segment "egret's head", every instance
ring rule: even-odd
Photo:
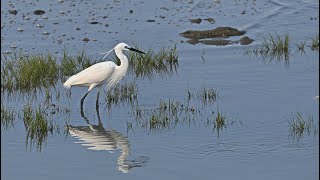
[[[112,49],[106,52],[100,54],[105,54],[104,58],[103,56],[103,61],[113,50],[118,51],[125,51],[123,50],[130,51],[128,50],[140,53],[145,54],[145,53],[136,49],[132,48],[128,45],[125,43],[120,43],[117,45]]]
[[[130,51],[128,50],[140,53],[145,54],[145,53],[139,50],[135,49],[131,47],[125,43],[120,43],[114,48],[117,49],[123,50]]]

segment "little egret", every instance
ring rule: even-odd
[[[69,88],[72,86],[88,86],[89,88],[87,93],[82,97],[81,102],[81,111],[83,115],[82,109],[84,100],[90,91],[96,87],[99,88],[97,96],[96,105],[97,110],[99,106],[98,102],[101,86],[106,83],[107,88],[110,88],[117,84],[125,75],[127,71],[129,62],[123,51],[134,51],[139,53],[146,54],[143,52],[135,49],[124,43],[120,43],[114,47],[114,48],[107,52],[101,54],[106,54],[103,59],[113,50],[115,50],[115,55],[119,58],[121,62],[120,66],[116,65],[115,63],[111,61],[101,62],[93,65],[72,76],[64,83],[64,87]]]

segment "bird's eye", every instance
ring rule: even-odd
[[[125,46],[125,49],[129,49],[129,47],[127,46]]]

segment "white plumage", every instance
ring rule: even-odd
[[[89,86],[89,87],[88,91],[92,90],[95,86],[102,84],[106,80],[110,78],[116,68],[116,64],[110,61],[106,62],[101,62],[91,66],[76,74],[70,77],[64,84],[65,88],[71,88],[71,86]]]

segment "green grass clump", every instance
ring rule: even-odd
[[[289,49],[290,45],[289,34],[287,33],[282,37],[277,34],[274,35],[270,34],[266,37],[263,37],[262,41],[262,45],[257,48],[251,49],[246,49],[245,52],[246,55],[253,54],[257,56],[261,55],[263,59],[264,59],[268,57],[272,59],[276,58],[276,59],[280,60],[283,59],[287,61],[289,60],[290,51]]]
[[[279,35],[278,34],[274,35],[269,34],[269,36],[268,38],[264,38],[263,41],[261,49],[264,55],[275,57],[279,59],[283,58],[286,60],[288,60],[289,54],[289,48],[290,44],[289,39],[289,35],[286,33],[283,38]]]
[[[96,61],[98,60],[94,60],[85,54],[85,52],[83,51],[75,56],[71,55],[65,50],[63,54],[63,56],[61,60],[60,71],[62,76],[70,76],[75,74],[92,65],[98,62]]]
[[[16,91],[20,91],[24,92],[33,90],[36,88],[53,86],[57,82],[59,75],[59,66],[54,57],[50,53],[46,55],[42,54],[31,55],[27,56],[19,55],[12,58],[2,58],[3,62],[1,69],[1,90]]]
[[[226,115],[222,114],[223,113],[218,110],[217,114],[218,115],[214,116],[214,111],[213,114],[213,131],[217,130],[218,138],[220,137],[220,132],[221,132],[224,127],[225,129],[227,124],[226,119]]]
[[[4,129],[9,129],[7,128],[12,127],[14,126],[14,122],[16,115],[16,113],[14,111],[7,108],[2,105],[1,106],[1,124]]]
[[[305,118],[298,112],[290,118],[289,123],[289,130],[290,136],[300,138],[306,133],[309,135],[313,130],[314,134],[317,133],[317,128],[313,122],[313,116],[310,115]]]
[[[52,121],[49,122],[45,113],[41,108],[41,107],[37,108],[35,111],[30,107],[32,106],[26,105],[23,111],[23,119],[25,127],[27,133],[26,140],[26,145],[35,143],[35,141],[37,145],[37,149],[41,151],[42,144],[46,141],[48,134],[50,133],[52,134],[56,129],[58,132],[58,126],[54,125]]]

